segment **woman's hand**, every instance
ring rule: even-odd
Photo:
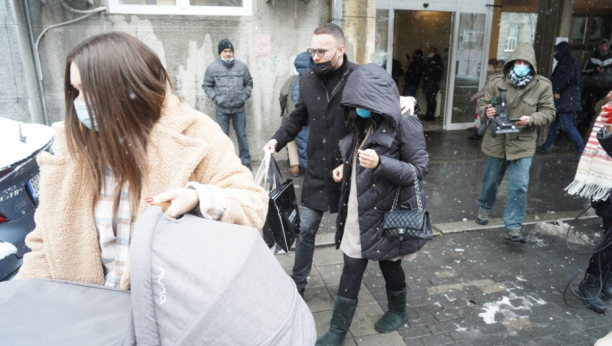
[[[379,157],[377,153],[372,149],[368,149],[364,150],[358,150],[359,158],[359,163],[362,167],[370,169],[375,169],[378,165],[379,161]]]
[[[145,202],[153,205],[170,203],[165,210],[165,214],[173,218],[180,216],[189,212],[197,206],[199,201],[199,197],[196,191],[192,189],[182,188],[167,191],[152,198],[146,198]]]
[[[339,183],[340,182],[343,180],[343,164],[334,169],[333,172],[333,177],[334,181]]]

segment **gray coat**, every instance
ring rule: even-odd
[[[342,106],[369,109],[372,113],[372,119],[376,124],[376,128],[361,146],[361,150],[372,149],[378,154],[380,162],[376,169],[367,169],[359,165],[356,167],[359,225],[361,237],[362,258],[374,260],[385,260],[416,252],[424,245],[423,241],[408,240],[403,242],[386,238],[385,233],[381,226],[385,212],[391,210],[397,187],[401,186],[400,204],[409,204],[411,209],[417,209],[416,196],[414,186],[414,172],[408,163],[415,167],[421,191],[421,198],[425,208],[425,196],[422,181],[428,170],[429,157],[421,124],[417,117],[406,115],[402,116],[398,100],[399,94],[396,85],[390,75],[380,67],[374,64],[368,64],[359,68],[349,76],[343,95]],[[337,221],[336,244],[338,248],[342,239],[347,212],[353,154],[357,143],[357,134],[355,129],[340,140],[339,146],[344,166],[342,188]]]
[[[207,96],[215,103],[217,112],[228,114],[235,114],[244,111],[244,103],[250,98],[253,87],[253,81],[247,66],[242,61],[234,60],[228,63],[220,59],[208,66],[202,86]]]

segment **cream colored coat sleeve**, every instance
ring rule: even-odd
[[[207,116],[205,116],[205,131],[206,141],[211,145],[206,156],[196,169],[195,173],[197,182],[204,184],[213,184],[221,188],[225,199],[226,209],[222,218],[223,222],[232,223],[262,229],[266,218],[268,206],[268,195],[262,188],[254,184],[252,174],[246,167],[241,164],[240,160],[235,153],[234,146],[230,139],[224,134],[219,126]]]

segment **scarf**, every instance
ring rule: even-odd
[[[570,194],[589,198],[594,201],[607,199],[612,188],[612,159],[601,146],[597,138],[598,130],[603,126],[600,115],[597,119],[594,126],[585,149],[579,161],[577,172],[573,182],[564,189]]]
[[[533,74],[531,71],[527,76],[523,77],[520,77],[515,73],[513,69],[510,69],[508,76],[513,84],[516,88],[522,88],[526,86],[533,78]]]
[[[111,170],[107,168],[105,171],[105,184],[102,189],[100,198],[96,204],[94,214],[95,223],[98,231],[101,254],[101,258],[104,269],[105,277],[105,286],[112,287],[119,287],[120,281],[125,269],[129,256],[129,248],[131,240],[131,232],[135,224],[136,219],[136,215],[132,215],[128,196],[129,190],[129,184],[125,183],[121,190],[117,212],[113,215],[113,197],[114,189],[116,185]]]

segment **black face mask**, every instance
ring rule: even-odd
[[[339,59],[336,62],[333,67],[331,61],[333,61],[333,57],[332,60],[326,62],[320,63],[315,63],[313,67],[314,70],[317,75],[321,76],[326,75],[332,72],[334,69]],[[339,48],[336,53],[337,54]]]

